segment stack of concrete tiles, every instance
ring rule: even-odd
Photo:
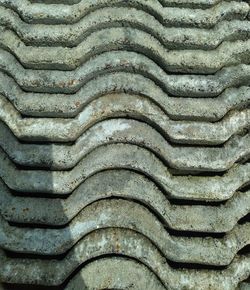
[[[190,0],[0,0],[0,279],[3,289],[134,289],[213,290],[250,289],[250,219],[250,162],[250,108],[250,7],[248,1]]]

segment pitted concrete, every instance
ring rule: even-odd
[[[66,199],[62,201],[60,198],[51,199],[41,198],[31,198],[23,196],[13,196],[6,186],[0,182],[1,194],[0,213],[8,221],[25,223],[30,224],[34,223],[55,226],[68,224],[80,211],[93,202],[107,198],[115,197],[129,199],[139,202],[146,206],[150,205],[151,210],[159,217],[163,224],[170,228],[181,231],[214,232],[229,232],[235,227],[240,219],[249,213],[250,207],[250,192],[236,192],[233,197],[224,204],[218,207],[214,206],[201,205],[173,205],[161,191],[148,179],[142,175],[128,170],[108,170],[94,175],[85,181]]]
[[[91,127],[82,134],[72,146],[55,144],[42,145],[36,144],[25,144],[21,143],[15,138],[6,125],[0,122],[0,145],[9,156],[15,163],[29,167],[37,166],[59,170],[72,169],[84,157],[96,148],[105,144],[126,143],[137,145],[146,148],[154,153],[170,167],[183,170],[200,171],[224,171],[230,169],[239,160],[248,159],[250,155],[250,149],[249,147],[250,137],[248,133],[244,137],[240,136],[232,137],[222,148],[200,147],[197,146],[187,147],[174,146],[161,135],[160,132],[145,124],[134,120],[120,119],[116,118],[100,122]],[[53,158],[49,152],[53,151]]]
[[[249,64],[250,54],[249,1],[189,0],[0,0],[0,286],[17,290],[25,288],[40,289],[39,284],[47,289],[89,289],[188,290],[244,290],[249,288],[250,266],[249,254],[250,236],[249,218],[250,208],[249,182],[250,178],[249,102],[250,68]]]
[[[175,27],[166,27],[153,16],[143,11],[134,8],[114,7],[98,9],[81,19],[78,23],[70,25],[56,25],[30,24],[23,22],[21,18],[14,11],[0,6],[0,18],[1,24],[16,32],[20,38],[26,45],[41,46],[60,46],[73,47],[79,45],[86,37],[99,30],[107,28],[118,27],[130,27],[142,30],[149,33],[153,36],[168,49],[201,49],[205,50],[214,49],[224,41],[230,41],[243,40],[250,35],[250,22],[246,20],[244,21],[240,20],[226,21],[219,22],[213,29],[187,28],[180,29]]]
[[[2,218],[0,221],[0,242],[1,248],[16,252],[49,255],[63,254],[67,251],[83,237],[94,230],[109,227],[130,229],[140,233],[152,241],[167,259],[177,262],[188,263],[193,263],[218,266],[223,265],[229,265],[238,251],[250,243],[250,224],[238,225],[222,239],[208,238],[182,238],[169,235],[160,222],[148,211],[143,207],[132,202],[121,200],[104,200],[92,204],[79,213],[77,217],[72,220],[69,226],[62,229],[35,229],[21,228],[21,229],[9,226]],[[96,214],[93,218],[93,212]]]
[[[201,8],[199,9],[204,9],[211,8],[221,3],[230,2],[244,2],[241,0],[160,0],[161,4],[165,7],[188,7],[194,9]],[[235,3],[230,3],[231,5]]]
[[[144,98],[139,98],[135,101],[134,95],[124,95],[118,96],[113,95],[100,98],[86,106],[82,112],[74,119],[48,118],[25,118],[4,98],[0,98],[0,104],[3,109],[0,113],[0,120],[5,122],[18,139],[29,141],[42,141],[65,142],[74,141],[78,138],[92,125],[102,120],[114,117],[121,117],[128,116],[140,120],[144,120],[158,128],[172,141],[178,143],[201,144],[221,144],[230,139],[230,137],[250,127],[250,109],[246,109],[239,112],[232,112],[225,117],[220,121],[215,123],[203,122],[176,121],[172,120],[159,108]],[[109,105],[110,101],[114,103],[112,107]]]
[[[134,145],[124,144],[118,144],[116,145],[102,146],[94,150],[79,162],[76,167],[69,171],[23,170],[18,169],[7,157],[5,153],[1,150],[0,158],[2,166],[1,167],[0,176],[11,189],[21,192],[30,192],[58,194],[69,194],[75,189],[87,178],[98,172],[110,169],[128,169],[142,173],[151,178],[173,198],[212,201],[219,201],[226,200],[233,196],[235,191],[249,184],[250,168],[250,163],[236,165],[221,176],[196,176],[188,175],[180,176],[172,174],[168,167],[163,163],[152,153],[147,150]],[[12,176],[17,176],[13,181]],[[53,178],[53,184],[49,181]]]
[[[51,24],[60,23],[73,23],[77,22],[86,15],[95,10],[106,7],[115,6],[135,7],[143,10],[151,14],[168,26],[181,26],[212,27],[222,20],[243,19],[246,17],[250,10],[249,6],[246,2],[238,1],[229,1],[229,3],[225,1],[218,1],[217,5],[206,10],[182,9],[174,7],[168,7],[164,8],[160,1],[156,0],[104,0],[83,0],[75,5],[50,5],[49,7],[45,4],[31,4],[29,0],[1,0],[0,4],[16,11],[28,22],[35,23],[47,23]],[[70,0],[63,0],[70,4],[74,4],[74,2]]]
[[[40,47],[28,46],[13,32],[4,28],[0,29],[0,47],[13,53],[26,68],[41,69],[73,70],[80,66],[94,56],[109,51],[123,50],[134,51],[143,54],[152,59],[157,63],[160,63],[164,70],[169,72],[186,73],[198,73],[203,74],[208,73],[212,74],[225,67],[241,64],[242,63],[249,64],[250,54],[250,40],[239,40],[232,42],[225,41],[215,49],[210,51],[198,50],[169,50],[163,45],[152,35],[141,30],[129,27],[107,28],[94,32],[83,40],[77,47],[70,48],[64,47]]]
[[[77,92],[80,88],[90,80],[98,76],[111,73],[122,72],[131,72],[145,76],[151,79],[170,94],[175,96],[196,97],[214,97],[219,95],[226,89],[232,87],[249,86],[249,78],[250,66],[243,64],[236,66],[225,68],[213,75],[168,74],[158,65],[148,58],[140,54],[133,52],[122,51],[108,52],[95,57],[81,67],[74,71],[42,70],[32,70],[24,69],[16,59],[8,52],[0,50],[0,70],[5,72],[9,75],[13,76],[19,85],[26,91],[56,93],[64,93],[68,94]],[[132,82],[133,77],[127,80]]]
[[[134,74],[126,72],[117,72],[115,73],[110,73],[94,78],[85,84],[74,94],[35,93],[23,91],[15,81],[6,74],[0,73],[2,81],[0,84],[0,93],[9,100],[22,115],[40,117],[74,117],[78,115],[84,107],[92,101],[102,96],[114,93],[119,94],[126,92],[134,95],[135,100],[140,96],[144,96],[157,105],[172,119],[177,120],[187,120],[194,121],[198,120],[209,121],[218,121],[226,115],[230,110],[239,110],[248,107],[250,103],[250,89],[246,86],[242,86],[238,88],[228,88],[221,94],[215,98],[209,97],[204,94],[203,98],[179,97],[168,96],[165,92],[165,88],[156,85],[156,83],[147,77],[138,74]],[[240,72],[240,67],[236,72]],[[242,81],[242,77],[237,80]],[[207,91],[207,95],[212,92]]]
[[[66,290],[91,289],[106,289],[104,288],[113,289],[155,289],[162,290],[166,289],[161,282],[159,278],[144,265],[135,261],[134,260],[122,257],[118,257],[114,258],[107,258],[99,259],[89,264],[80,271],[67,285]]]
[[[42,283],[46,285],[57,285],[63,282],[65,279],[73,270],[86,261],[92,258],[109,254],[122,254],[140,261],[151,269],[161,280],[167,288],[177,289],[176,284],[184,289],[194,289],[198,286],[204,289],[214,290],[221,289],[222,284],[227,289],[233,289],[250,274],[249,261],[249,256],[236,257],[229,267],[225,270],[209,273],[205,270],[177,270],[169,267],[167,261],[156,247],[151,241],[135,232],[116,229],[108,229],[95,231],[80,241],[67,255],[62,261],[52,260],[44,260],[20,259],[19,261],[5,257],[3,253],[0,253],[5,266],[1,269],[0,276],[5,281],[15,282],[17,276],[22,277],[22,283]],[[207,281],[209,286],[204,285],[203,281]]]
[[[153,61],[141,54],[125,51],[117,51],[104,53],[93,58],[75,71],[41,70],[32,70],[24,69],[16,59],[8,52],[0,50],[0,70],[5,72],[9,75],[13,76],[16,81],[25,91],[57,93],[64,93],[68,94],[77,92],[80,88],[90,80],[101,75],[117,72],[131,72],[143,75],[151,79],[170,94],[175,96],[198,97],[214,97],[219,95],[226,89],[232,87],[249,86],[249,78],[250,66],[243,64],[236,66],[225,68],[213,75],[173,74],[169,74]],[[132,81],[130,77],[127,81]]]

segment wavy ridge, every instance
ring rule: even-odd
[[[10,226],[1,217],[0,224],[1,231],[0,238],[1,248],[10,251],[22,253],[28,253],[44,255],[58,255],[66,252],[85,236],[93,231],[97,229],[114,228],[130,229],[140,233],[152,241],[168,260],[184,263],[194,263],[208,265],[221,266],[229,265],[239,250],[250,244],[250,222],[243,225],[238,225],[230,232],[226,234],[224,238],[219,239],[207,237],[206,239],[198,237],[177,237],[170,235],[159,220],[144,207],[133,202],[122,200],[101,200],[88,206],[79,213],[71,222],[67,227],[60,229],[41,229],[37,228],[33,229]]]
[[[86,289],[100,289],[104,286],[113,289],[147,289],[147,287],[150,289],[156,289],[161,290],[166,289],[160,281],[158,277],[143,264],[128,258],[122,257],[112,256],[114,257],[98,259],[85,265],[69,282],[66,287],[66,290],[74,290],[82,287],[83,281],[86,286]],[[242,282],[237,286],[239,286],[238,290],[248,290],[249,284]],[[102,282],[107,281],[109,282]]]
[[[144,205],[150,207],[166,226],[176,230],[208,232],[228,232],[232,230],[239,220],[250,212],[250,192],[238,192],[228,201],[224,205],[216,206],[201,206],[197,205],[185,206],[172,205],[163,192],[159,190],[154,183],[149,181],[145,176],[130,171],[122,170],[113,170],[98,173],[87,179],[66,199],[62,199],[58,198],[54,199],[36,198],[13,196],[5,185],[0,181],[1,196],[0,197],[0,202],[1,215],[8,221],[20,223],[28,223],[43,224],[55,226],[64,225],[71,221],[80,211],[93,202],[110,197],[123,198],[131,200],[138,201]]]
[[[21,165],[35,167],[35,166],[59,170],[72,169],[85,156],[96,148],[105,144],[120,143],[125,143],[137,145],[146,148],[154,153],[171,167],[183,170],[209,171],[222,171],[227,170],[233,166],[236,161],[243,158],[246,160],[250,157],[250,135],[248,134],[243,137],[237,136],[229,140],[222,148],[201,147],[177,147],[172,145],[158,132],[150,126],[144,123],[129,119],[111,119],[95,124],[83,133],[73,145],[45,144],[41,145],[35,144],[20,143],[3,123],[0,123],[0,145],[12,160],[16,163]],[[94,105],[94,108],[99,107]]]
[[[235,0],[160,0],[161,3],[163,7],[180,7],[180,8],[205,9],[210,8],[221,3],[228,2],[232,5],[232,2],[235,2]],[[242,2],[242,0],[236,0],[236,2]]]
[[[221,22],[212,29],[188,28],[167,28],[155,18],[147,13],[138,9],[121,7],[112,7],[99,9],[93,12],[82,19],[77,24],[69,25],[46,25],[28,24],[22,21],[20,17],[13,11],[0,6],[0,15],[1,25],[15,31],[26,45],[39,46],[62,46],[73,47],[78,45],[88,36],[92,33],[105,28],[111,28],[119,26],[127,26],[133,28],[139,29],[148,33],[155,37],[165,48],[172,49],[183,49],[187,48],[208,50],[214,49],[224,41],[233,41],[243,39],[250,36],[250,22],[235,20]]]
[[[116,229],[107,229],[103,231],[99,230],[92,233],[80,241],[67,255],[62,261],[53,260],[11,259],[4,256],[2,252],[0,253],[5,266],[0,269],[0,276],[3,281],[7,281],[13,283],[17,281],[23,283],[32,283],[50,285],[59,285],[66,279],[73,270],[83,263],[93,258],[107,254],[123,255],[134,258],[140,261],[150,268],[161,280],[168,289],[176,289],[176,284],[191,290],[200,285],[203,285],[202,281],[206,281],[216,290],[221,288],[221,284],[229,289],[232,289],[249,276],[250,269],[249,256],[236,257],[232,263],[226,270],[209,272],[202,270],[177,270],[168,266],[165,259],[159,252],[157,248],[146,238],[134,232]]]
[[[10,75],[12,75],[19,85],[25,90],[35,92],[62,93],[75,93],[87,82],[92,79],[104,74],[121,71],[126,72],[131,72],[143,75],[150,78],[167,92],[175,96],[202,97],[213,97],[222,93],[225,89],[233,86],[250,85],[249,75],[250,69],[250,65],[240,65],[233,67],[225,68],[213,75],[176,75],[168,74],[159,66],[151,60],[143,55],[133,52],[122,51],[108,52],[95,57],[83,65],[75,71],[54,71],[34,70],[24,69],[16,59],[8,52],[0,50],[0,69]],[[200,85],[197,87],[197,82]]]
[[[125,94],[117,95],[113,94],[102,98],[103,102],[99,102],[99,99],[95,100],[73,119],[47,118],[24,118],[5,98],[0,96],[0,104],[3,109],[0,113],[0,119],[7,124],[16,137],[22,140],[24,140],[63,142],[74,141],[80,137],[90,126],[102,120],[107,118],[129,116],[136,119],[143,120],[161,129],[168,137],[171,141],[179,143],[204,144],[220,144],[225,142],[232,136],[249,127],[250,121],[250,109],[246,109],[239,112],[232,112],[220,121],[215,123],[203,122],[178,121],[172,120],[157,106],[153,104],[146,99],[137,97],[137,103],[132,95]],[[114,102],[113,107],[109,106],[110,102]]]
[[[31,4],[26,0],[20,1],[22,0],[0,0],[1,5],[14,10],[28,23],[68,24],[75,23],[81,20],[83,17],[97,9],[113,6],[121,6],[137,8],[149,13],[168,26],[179,26],[212,27],[222,20],[241,19],[245,19],[250,9],[248,4],[244,2],[238,3],[236,1],[228,3],[222,2],[210,9],[204,11],[191,9],[181,9],[174,7],[163,8],[159,1],[152,0],[148,1],[140,0],[135,0],[132,2],[125,2],[122,0],[97,0],[99,1],[88,0],[82,1],[77,4],[72,6],[58,5],[53,5],[49,7],[45,4]]]
[[[193,50],[167,50],[156,38],[149,34],[140,30],[127,27],[119,27],[115,28],[109,28],[94,32],[76,47],[71,48],[57,47],[39,47],[27,46],[11,31],[4,29],[0,29],[0,46],[12,52],[26,68],[49,69],[74,70],[95,55],[109,51],[120,50],[130,50],[144,54],[163,66],[165,70],[170,72],[193,73],[214,73],[226,66],[230,66],[237,65],[242,63],[249,64],[250,54],[250,40],[230,42],[224,42],[213,51]]]
[[[51,172],[40,170],[18,170],[12,162],[7,158],[4,152],[0,153],[1,161],[0,176],[10,188],[19,192],[37,192],[59,194],[69,194],[88,177],[100,171],[111,169],[130,169],[144,174],[152,179],[173,198],[219,201],[228,199],[233,196],[234,192],[240,188],[249,184],[250,164],[240,165],[235,166],[222,176],[176,176],[171,174],[167,168],[157,157],[147,150],[134,145],[124,144],[117,144],[115,145],[101,146],[93,151],[81,160],[75,168],[69,171],[51,171]],[[10,176],[17,176],[14,180]]]
[[[78,272],[68,287],[76,287],[83,275],[88,275],[90,284],[98,286],[105,277],[95,279],[96,271],[112,271],[112,280],[119,278],[120,285],[103,285],[98,288],[125,287],[134,278],[139,284],[138,274],[153,278],[152,289],[158,289],[157,282],[164,289],[234,290],[248,287],[250,274],[250,225],[249,221],[250,205],[249,193],[250,171],[249,121],[250,53],[249,3],[245,1],[197,0],[169,0],[75,0],[71,3],[67,0],[0,0],[0,99],[0,277],[0,282],[64,287],[72,272]],[[131,265],[137,269],[132,274],[124,271],[121,278],[119,265]],[[145,279],[143,288],[150,287]]]
[[[104,258],[96,260],[86,265],[70,280],[65,289],[68,290],[72,290],[82,288],[83,280],[85,285],[86,289],[100,289],[104,287],[111,289],[153,289],[162,290],[166,289],[155,274],[143,264],[128,258],[120,257],[114,257],[110,258]]]
[[[222,94],[215,98],[192,98],[170,97],[158,86],[151,80],[141,75],[123,72],[119,72],[111,74],[109,73],[91,80],[82,87],[77,93],[72,95],[60,94],[33,93],[25,92],[21,89],[13,79],[5,74],[0,72],[0,77],[2,81],[0,84],[0,93],[10,101],[20,113],[27,116],[44,117],[75,117],[87,104],[101,96],[106,94],[127,92],[127,93],[146,97],[159,106],[171,119],[184,120],[190,120],[217,121],[223,117],[231,110],[237,110],[249,106],[250,102],[250,87],[233,88],[227,89]]]

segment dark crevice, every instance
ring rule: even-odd
[[[246,255],[250,254],[250,245],[246,245],[245,247],[240,250],[239,250],[238,254],[241,255]]]
[[[241,218],[238,222],[239,224],[243,224],[248,223],[250,222],[250,213],[247,214],[247,215]]]

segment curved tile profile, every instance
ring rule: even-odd
[[[0,171],[0,176],[8,187],[19,192],[26,192],[60,194],[69,194],[75,189],[87,178],[95,173],[109,169],[128,169],[143,173],[155,181],[160,187],[164,189],[169,196],[173,198],[212,201],[219,201],[226,200],[233,196],[235,191],[244,186],[249,185],[250,177],[249,163],[242,165],[237,165],[221,176],[174,176],[168,169],[155,155],[147,150],[134,145],[124,144],[117,144],[115,145],[101,146],[93,151],[81,160],[75,168],[69,171],[24,170],[16,168],[14,164],[9,160],[4,152],[1,152],[0,157],[1,164]],[[16,176],[15,180],[10,176]],[[53,179],[53,183],[49,182]]]
[[[162,66],[167,72],[188,73],[215,73],[226,66],[238,65],[242,63],[249,64],[250,54],[250,39],[231,42],[224,42],[215,49],[211,51],[197,50],[168,50],[152,35],[141,30],[128,27],[116,27],[114,28],[107,28],[94,32],[83,40],[77,47],[70,48],[64,47],[42,47],[26,46],[22,40],[13,32],[4,28],[0,29],[0,47],[8,50],[12,52],[26,68],[73,70],[80,66],[87,61],[96,55],[102,53],[109,51],[122,50],[128,50],[144,54]]]
[[[93,232],[84,238],[68,253],[64,259],[60,260],[16,259],[6,257],[1,250],[0,255],[1,259],[4,263],[2,268],[0,268],[0,277],[3,282],[39,284],[46,285],[60,285],[78,266],[91,259],[108,254],[121,255],[133,258],[141,262],[154,272],[168,289],[176,289],[176,284],[184,289],[197,289],[197,286],[202,286],[201,290],[207,290],[207,284],[211,289],[220,290],[222,286],[226,289],[234,289],[238,284],[249,276],[250,268],[249,256],[236,257],[228,268],[219,271],[195,270],[177,270],[169,267],[166,260],[152,243],[142,235],[131,231],[118,229],[106,229]]]
[[[150,34],[158,40],[165,48],[172,49],[201,49],[205,50],[214,49],[224,41],[236,41],[250,36],[250,22],[237,20],[225,21],[221,22],[212,29],[188,28],[181,29],[174,27],[169,28],[162,25],[159,21],[149,14],[141,10],[124,7],[111,7],[99,9],[85,16],[79,23],[71,25],[52,25],[30,24],[23,22],[21,18],[13,11],[0,6],[0,20],[2,25],[16,32],[19,37],[26,45],[39,46],[62,46],[73,47],[78,45],[88,36],[92,33],[105,28],[123,27],[126,26],[139,29]]]
[[[172,142],[181,143],[211,145],[216,145],[224,143],[234,135],[249,127],[250,123],[250,109],[230,113],[220,121],[211,123],[209,122],[195,121],[197,122],[171,120],[160,108],[145,98],[134,98],[134,95],[125,94],[117,95],[113,94],[111,95],[102,97],[102,102],[98,99],[92,102],[87,106],[74,119],[46,118],[25,118],[15,109],[13,105],[0,95],[0,105],[3,109],[0,113],[0,120],[6,123],[7,125],[17,138],[27,141],[41,141],[64,142],[76,141],[86,130],[94,124],[105,119],[125,116],[145,121],[160,129]],[[110,101],[114,103],[113,106],[109,106]]]
[[[105,287],[109,287],[113,289],[115,287],[123,287],[122,290],[126,287],[129,289],[146,289],[147,286],[150,289],[159,289],[157,290],[166,289],[151,271],[141,263],[135,262],[134,260],[122,257],[113,257],[111,258],[98,259],[90,263],[82,268],[72,279],[67,285],[66,290],[77,290],[80,286],[82,290],[83,289],[101,289],[103,284]],[[238,286],[237,290],[249,290],[249,283],[242,282]],[[108,275],[103,269],[107,269]],[[103,282],[104,279],[109,282]],[[87,288],[84,288],[85,284]]]
[[[232,290],[249,288],[250,266],[249,246],[250,238],[250,162],[250,125],[250,54],[249,1],[189,0],[0,0],[0,216],[0,285],[14,290],[47,288],[70,289],[91,288],[96,289],[113,288],[189,290]]]
[[[96,148],[105,144],[124,143],[132,144],[146,148],[154,153],[171,167],[176,169],[196,171],[224,171],[230,168],[240,159],[248,160],[250,157],[250,135],[246,134],[244,137],[240,136],[236,136],[232,138],[221,147],[202,147],[194,146],[188,147],[174,146],[170,143],[155,129],[145,123],[130,119],[110,119],[97,123],[84,132],[73,145],[63,144],[41,144],[20,143],[15,137],[4,123],[0,122],[0,145],[8,155],[12,161],[20,165],[33,167],[48,168],[58,170],[72,169],[85,156]],[[92,108],[98,108],[95,104]]]
[[[213,75],[181,75],[167,74],[161,67],[144,55],[133,52],[123,51],[116,51],[104,53],[93,58],[74,71],[36,70],[24,69],[20,63],[7,51],[0,50],[0,70],[5,72],[9,75],[12,75],[19,85],[26,91],[56,93],[75,93],[90,80],[102,75],[117,72],[131,72],[145,76],[151,79],[166,92],[172,95],[190,97],[214,97],[219,95],[226,89],[232,87],[237,87],[245,85],[250,86],[249,74],[250,72],[250,66],[241,64],[237,66],[225,68]]]
[[[131,1],[117,0],[88,0],[80,1],[79,4],[67,6],[65,5],[53,5],[49,7],[45,4],[32,4],[27,0],[0,0],[1,5],[14,10],[26,21],[30,23],[40,23],[59,24],[64,23],[68,24],[78,22],[86,15],[93,11],[104,7],[117,6],[133,7],[146,11],[161,21],[166,25],[171,26],[179,26],[212,27],[222,20],[240,19],[244,19],[250,11],[248,3],[242,2],[238,3],[235,1],[228,3],[224,2],[218,3],[218,5],[209,9],[203,10],[185,9],[181,9],[174,7],[168,7],[164,8],[158,0],[135,0]]]
[[[0,199],[0,211],[2,216],[7,220],[12,222],[32,224],[31,223],[55,226],[67,225],[80,211],[90,204],[94,202],[102,199],[114,197],[137,201],[150,208],[160,219],[166,226],[176,230],[208,232],[227,232],[233,229],[239,220],[250,212],[250,192],[238,192],[229,200],[225,204],[216,206],[204,205],[174,205],[169,201],[164,193],[151,181],[144,176],[128,170],[109,170],[99,173],[87,179],[66,199],[55,198],[53,199],[13,196],[1,180],[0,185],[1,194]]]
[[[15,252],[39,254],[44,255],[58,255],[66,252],[81,239],[88,234],[97,229],[108,228],[123,228],[133,230],[142,234],[151,240],[164,255],[168,259],[172,261],[184,263],[193,263],[218,266],[221,265],[229,265],[239,250],[250,244],[250,222],[243,225],[238,225],[222,239],[211,238],[183,237],[176,237],[169,235],[160,221],[144,207],[133,202],[122,200],[102,200],[88,206],[75,217],[67,227],[58,229],[38,229],[20,228],[8,225],[8,223],[1,218],[0,223],[1,232],[0,237],[0,248]]]
[[[149,269],[144,265],[134,260],[123,257],[114,256],[114,257],[98,259],[83,266],[81,270],[71,279],[65,288],[65,290],[75,290],[80,289],[84,290],[93,289],[105,289],[103,288],[112,289],[153,289],[162,290],[166,289],[161,282],[157,276]]]
[[[40,117],[76,117],[86,105],[97,98],[106,94],[127,92],[129,94],[134,94],[135,100],[137,95],[144,96],[159,106],[172,119],[197,121],[195,120],[212,121],[217,121],[224,117],[230,110],[238,110],[249,106],[250,102],[250,88],[245,86],[237,88],[226,89],[222,94],[215,98],[187,98],[175,97],[167,95],[163,89],[151,80],[141,75],[124,72],[109,73],[95,78],[86,83],[76,94],[67,95],[69,94],[35,93],[23,91],[12,78],[0,71],[0,77],[2,81],[0,84],[0,93],[8,99],[22,115]]]

